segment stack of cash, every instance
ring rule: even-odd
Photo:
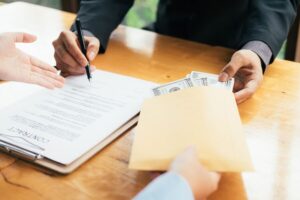
[[[185,78],[169,83],[160,86],[153,89],[153,92],[155,96],[160,96],[158,95],[166,94],[180,90],[196,86],[207,86],[212,87],[223,88],[227,89],[231,91],[233,90],[234,82],[234,78],[229,79],[228,81],[222,82],[218,81],[218,75],[214,74],[200,72],[192,71],[190,75],[189,73]]]

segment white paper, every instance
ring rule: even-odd
[[[151,89],[157,85],[153,83],[125,76],[97,70],[93,75],[92,83],[90,84],[85,76],[80,76],[67,78],[66,83],[63,89],[57,89],[52,91],[44,89],[31,89],[27,91],[36,91],[25,93],[27,97],[3,108],[0,105],[0,139],[4,140],[39,154],[47,158],[66,165],[75,160],[104,139],[124,124],[139,112],[141,104],[145,98],[152,96]],[[8,86],[0,85],[0,90]],[[2,90],[0,96],[6,96]]]

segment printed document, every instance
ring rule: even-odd
[[[157,85],[153,83],[125,76],[115,74],[103,71],[97,70],[93,75],[92,83],[90,84],[85,75],[81,76],[67,78],[64,88],[55,90],[37,89],[24,97],[9,105],[0,106],[0,139],[38,154],[44,157],[64,165],[68,165],[90,149],[95,146],[127,122],[139,112],[142,103],[144,99],[153,96],[151,89]],[[5,85],[14,83],[6,83],[0,85],[0,91],[2,87],[10,88]],[[13,91],[9,90],[7,96],[9,97]],[[4,93],[0,92],[0,96],[6,97]],[[14,96],[18,96],[19,93],[15,93]],[[24,88],[28,87],[23,84]]]

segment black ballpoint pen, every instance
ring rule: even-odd
[[[82,31],[81,26],[80,20],[78,19],[76,19],[76,23],[75,21],[77,33],[80,46],[82,52],[85,56],[87,59],[87,51],[86,49],[84,40]],[[90,65],[89,62],[85,68],[88,80],[90,81],[91,77],[92,78],[90,70]]]

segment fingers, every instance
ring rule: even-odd
[[[48,89],[59,88],[63,87],[64,83],[64,78],[57,74],[57,70],[53,67],[36,58],[32,57],[30,57],[30,64],[31,62],[30,69],[30,73],[29,82],[35,84],[48,88]]]
[[[83,67],[75,67],[70,65],[66,63],[55,53],[54,58],[55,56],[56,62],[56,66],[60,71],[61,69],[61,74],[65,74],[62,76],[77,75],[81,75],[86,73],[85,68]]]
[[[30,57],[30,61],[32,66],[31,69],[41,73],[48,76],[49,77],[61,82],[62,83],[64,82],[64,78],[60,76],[57,74],[58,72],[55,68],[44,62],[34,57]]]
[[[204,199],[206,198],[213,192],[218,188],[218,183],[220,179],[220,176],[216,173],[207,171],[201,164],[199,161],[199,157],[197,156],[197,152],[195,147],[190,147],[186,149],[185,149],[182,153],[178,155],[171,165],[170,170],[175,172],[181,175],[189,184],[191,188],[196,199]]]
[[[67,53],[73,57],[80,65],[82,67],[86,66],[88,63],[87,59],[85,57],[82,53],[80,48],[78,45],[77,41],[77,37],[73,32],[69,31],[65,31],[61,33],[60,37],[63,43],[64,44],[60,47],[65,47],[62,49],[66,50],[62,53]],[[63,59],[65,59],[64,56],[66,54],[61,54]]]
[[[244,83],[240,80],[236,78],[235,78],[233,90],[233,92],[235,92],[239,91],[244,88]]]
[[[87,54],[88,60],[83,55],[79,46],[78,45],[77,36],[73,32],[69,31],[65,31],[60,34],[58,39],[53,42],[55,50],[54,58],[55,56],[56,64],[57,68],[61,70],[63,75],[81,75],[86,73],[85,68],[84,68],[88,63],[88,61],[92,61],[96,56],[99,50],[100,44],[99,40],[94,37],[85,37],[85,42],[87,45]]]
[[[93,65],[91,65],[90,68],[91,72],[94,72],[96,69],[97,68]]]
[[[54,58],[55,56],[56,61],[58,61],[66,66],[70,66],[74,68],[82,68],[85,66],[83,65],[82,65],[75,60],[71,55],[72,54],[69,54],[64,46],[59,46],[55,51]]]
[[[89,60],[90,61],[94,60],[94,59],[98,53],[100,46],[100,42],[97,38],[93,37],[85,37],[85,39],[87,43],[87,56]]]
[[[230,61],[223,69],[220,74],[219,77],[219,81],[223,82],[228,80],[233,77],[236,73],[242,66],[243,65],[238,64],[233,61]]]
[[[77,42],[77,37],[75,34],[70,31],[65,31],[60,34],[60,35],[58,39],[53,42],[53,47],[54,45],[55,52],[54,56],[56,60],[56,64],[58,69],[62,70],[63,73],[68,73],[72,75],[83,74],[85,73],[84,67],[88,64],[88,62],[84,55],[82,54]]]
[[[232,57],[230,62],[223,68],[219,76],[219,81],[223,82],[228,80],[229,79],[233,77],[240,68],[249,64],[245,54],[243,50],[241,50],[236,52],[235,52]]]
[[[53,88],[57,87],[55,83],[49,78],[41,74],[34,72],[30,72],[30,76],[27,82],[29,83],[36,84],[49,89],[55,89]]]
[[[179,156],[188,157],[193,157],[197,159],[199,158],[197,158],[197,154],[196,147],[194,146],[190,146],[186,148]]]
[[[66,72],[62,72],[60,73],[62,77],[67,77],[71,75],[70,73]]]
[[[7,33],[8,36],[12,38],[15,43],[29,43],[34,42],[37,38],[37,37],[31,34],[20,32],[10,32],[12,33]]]
[[[235,83],[234,87],[235,97],[238,104],[243,102],[251,97],[255,92],[258,88],[263,79],[263,75],[262,71],[260,58],[257,54],[250,50],[240,50],[235,52],[232,57],[230,62],[224,67],[219,76],[219,81],[225,81],[230,78],[235,77]]]
[[[58,73],[47,71],[48,70],[44,70],[40,68],[33,66],[31,69],[31,71],[36,73],[45,77],[47,77],[47,79],[51,81],[55,86],[59,88],[63,87],[64,83],[64,78],[57,74]]]
[[[216,172],[209,172],[212,179],[215,184],[216,182],[216,187],[219,182],[221,178],[221,174]]]
[[[183,152],[176,156],[176,157],[170,166],[170,170],[175,169],[175,170],[180,169],[186,167],[182,164],[184,163],[188,165],[192,164],[190,163],[198,162],[198,159],[196,150],[194,146],[193,146],[186,148]]]
[[[209,174],[211,182],[211,187],[210,189],[211,193],[215,192],[218,188],[219,183],[221,178],[221,174],[216,172],[209,172]]]
[[[248,99],[254,94],[258,87],[258,82],[257,84],[256,80],[252,80],[248,82],[242,90],[238,91],[234,94],[235,96],[236,102],[239,104],[247,100]]]
[[[56,56],[58,55],[55,55],[55,59],[57,60],[57,68],[61,70],[62,70],[61,73],[62,76],[65,77],[72,75],[82,75],[86,73],[86,71],[84,67],[79,67],[75,68],[71,66],[67,65],[69,64],[62,63],[62,62],[59,57],[58,59]],[[96,67],[91,65],[90,68],[91,72],[94,72],[96,69]],[[67,70],[64,69],[68,68],[67,69]]]
[[[45,70],[56,73],[58,71],[55,68],[44,62],[36,58],[31,56],[30,59],[30,61],[32,65]]]

